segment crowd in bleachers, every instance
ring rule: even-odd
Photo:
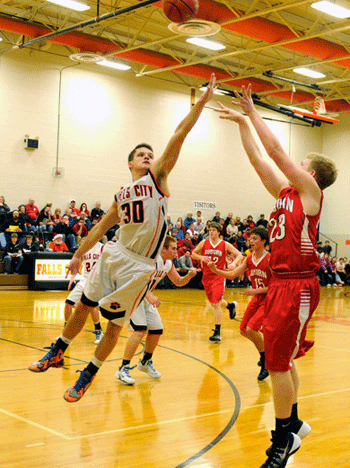
[[[28,263],[26,260],[30,253],[38,251],[61,252],[69,251],[74,252],[78,247],[82,238],[86,237],[93,226],[97,224],[105,214],[100,202],[96,202],[95,206],[89,211],[86,203],[81,203],[80,208],[76,207],[76,200],[72,199],[64,212],[59,208],[52,209],[52,203],[48,202],[41,210],[36,206],[34,198],[30,198],[26,204],[22,204],[11,210],[4,197],[0,195],[0,248],[3,252],[5,267],[5,274],[12,272],[16,274],[20,272],[26,273]],[[119,226],[115,224],[106,234],[102,240],[104,243],[113,238]]]
[[[92,227],[98,223],[105,214],[98,200],[90,212],[86,203],[81,203],[79,209],[76,204],[76,200],[72,199],[63,213],[60,207],[53,210],[51,201],[47,203],[40,210],[35,204],[35,200],[31,197],[26,204],[22,204],[12,211],[6,203],[4,196],[0,196],[0,249],[4,250],[5,273],[13,272],[17,273],[21,270],[25,272],[26,258],[31,252],[42,251],[58,252],[67,251],[74,252],[78,247],[82,238],[87,236]],[[182,274],[186,273],[189,268],[196,268],[198,272],[197,276],[191,280],[190,286],[201,287],[201,265],[195,260],[191,258],[191,253],[200,241],[209,237],[209,226],[212,221],[219,223],[222,229],[221,237],[232,244],[237,250],[245,255],[250,254],[250,231],[256,226],[262,226],[267,228],[268,222],[262,213],[255,222],[252,215],[242,218],[230,212],[226,217],[222,217],[219,211],[211,218],[205,221],[201,211],[197,211],[195,216],[189,212],[185,218],[180,217],[174,220],[167,214],[167,233],[177,239],[178,247],[178,258],[174,261],[176,269]],[[317,249],[320,260],[320,270],[318,275],[321,286],[334,287],[350,284],[350,266],[346,257],[338,259],[331,256],[332,248],[327,240],[324,246],[318,241]],[[115,225],[107,232],[102,241],[106,242],[113,239],[116,231],[120,226]],[[242,278],[234,283],[228,281],[228,286],[245,286],[250,283],[248,278]],[[159,287],[171,287],[169,280],[164,280]]]

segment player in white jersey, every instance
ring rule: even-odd
[[[197,121],[205,105],[212,97],[215,90],[216,77],[212,75],[207,89],[178,126],[166,147],[162,156],[155,161],[152,148],[147,144],[138,144],[129,155],[128,164],[133,180],[119,192],[106,216],[91,230],[84,243],[75,253],[69,265],[69,269],[73,275],[78,272],[81,265],[83,255],[116,223],[120,224],[117,243],[110,242],[106,244],[103,253],[86,283],[83,295],[76,307],[75,312],[70,318],[61,336],[42,359],[30,365],[29,370],[36,372],[44,372],[50,367],[62,367],[64,363],[64,352],[83,327],[92,308],[99,304],[101,315],[109,321],[103,338],[96,348],[95,353],[91,361],[83,371],[74,386],[66,391],[64,397],[67,402],[75,402],[80,400],[93,381],[97,372],[114,348],[123,325],[133,311],[145,296],[155,271],[155,260],[162,247],[166,232],[165,218],[167,213],[167,199],[169,192],[167,178],[176,163],[183,143],[187,135]]]
[[[74,287],[65,301],[64,314],[66,324],[73,311],[75,304],[81,299],[86,281],[87,277],[91,272],[101,255],[104,245],[100,242],[99,242],[83,256],[82,265],[82,277],[78,283]],[[101,327],[98,307],[96,307],[91,310],[91,315],[94,325],[94,332],[96,336],[94,343],[98,344],[101,340],[103,336],[103,332]],[[75,275],[73,275],[70,280],[68,289],[70,289],[75,279]],[[81,238],[81,243],[85,242],[85,238]]]
[[[131,385],[135,384],[135,380],[130,376],[129,372],[131,368],[129,365],[131,360],[135,353],[137,348],[145,334],[147,333],[144,356],[137,365],[138,369],[147,373],[151,378],[158,379],[162,376],[153,366],[152,356],[163,332],[163,326],[160,315],[157,308],[161,303],[160,299],[152,294],[151,292],[162,279],[167,275],[177,288],[184,286],[195,276],[197,272],[194,268],[190,269],[186,275],[182,277],[177,273],[172,260],[177,257],[177,242],[175,238],[167,235],[162,249],[160,254],[157,258],[156,267],[157,271],[149,291],[143,300],[129,319],[129,327],[133,331],[127,342],[124,353],[122,365],[114,376],[125,384]]]

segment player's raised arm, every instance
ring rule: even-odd
[[[268,162],[263,158],[249,126],[247,119],[240,113],[223,105],[222,103],[218,102],[220,109],[214,109],[221,114],[220,118],[234,121],[234,122],[238,123],[242,142],[244,148],[252,165],[259,176],[265,187],[273,197],[277,198],[282,188],[287,185],[287,181],[281,177],[279,177]]]
[[[319,203],[321,194],[313,175],[306,171],[292,160],[284,150],[278,139],[271,130],[255,108],[251,95],[251,85],[248,85],[248,88],[242,87],[242,97],[236,91],[235,94],[239,100],[239,104],[249,117],[267,153],[287,178],[290,183],[298,190],[300,194],[307,193],[314,197]]]
[[[176,129],[173,135],[170,139],[162,156],[153,163],[152,170],[162,190],[168,194],[168,190],[166,180],[168,175],[176,163],[183,143],[186,137],[197,121],[206,103],[211,100],[215,89],[216,76],[212,74],[207,88],[195,105],[192,108],[188,114],[181,122]]]

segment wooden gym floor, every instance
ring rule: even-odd
[[[219,344],[209,342],[213,320],[212,310],[206,306],[204,291],[191,289],[156,290],[163,303],[160,309],[165,328],[165,333],[154,356],[154,365],[163,375],[157,382],[135,368],[132,372],[137,384],[132,387],[121,384],[114,376],[120,363],[129,332],[125,328],[114,351],[81,401],[72,405],[64,401],[63,392],[77,380],[76,370],[83,368],[93,355],[94,349],[91,319],[68,350],[65,369],[51,369],[41,374],[30,373],[26,366],[46,354],[42,347],[50,345],[61,332],[63,321],[63,307],[67,292],[41,291],[1,291],[0,328],[1,371],[0,404],[1,467],[22,468],[36,467],[43,468],[178,468],[182,467],[213,468],[259,468],[266,458],[264,452],[269,444],[270,431],[274,424],[270,378],[258,383],[258,355],[250,342],[240,336],[238,327],[248,299],[238,289],[227,289],[226,299],[239,301],[237,320],[230,321],[226,312],[222,328],[223,341]],[[312,427],[312,432],[303,442],[301,449],[288,461],[288,468],[349,468],[350,372],[350,287],[340,289],[322,289],[320,306],[310,324],[308,336],[316,341],[315,346],[298,365],[301,380],[299,413]],[[131,364],[136,365],[143,350],[141,346]]]

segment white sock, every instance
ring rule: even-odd
[[[70,345],[73,340],[67,338],[62,335],[64,334],[61,334],[59,338],[60,339],[65,343],[65,344]]]
[[[96,367],[100,368],[102,365],[104,361],[101,361],[97,359],[95,355],[94,355],[91,361]]]

